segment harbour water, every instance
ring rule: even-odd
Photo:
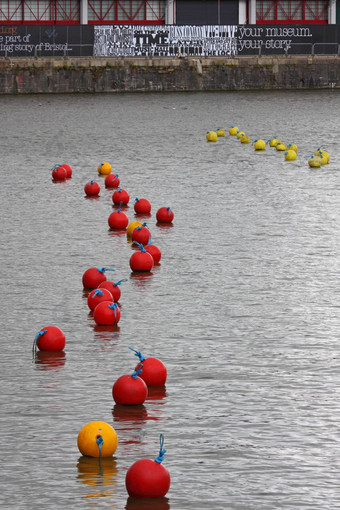
[[[333,510],[340,507],[340,394],[339,345],[340,332],[339,257],[340,249],[339,90],[315,91],[105,95],[16,96],[0,97],[2,157],[0,262],[1,266],[1,451],[0,507],[18,510],[88,509],[231,510],[316,509]],[[162,251],[161,263],[148,275],[132,275],[128,263],[133,250],[125,234],[109,230],[107,220],[112,210],[112,194],[96,171],[100,162],[108,161],[130,195],[129,220],[134,221],[133,200],[144,197],[152,203],[152,215],[146,219],[154,242]],[[151,392],[144,406],[119,409],[112,400],[112,385],[119,376],[133,371],[137,360],[128,346],[164,361],[169,373],[165,390]],[[108,279],[123,280],[119,329],[96,327],[89,313],[81,275],[92,266],[114,268]],[[129,500],[124,483],[126,471],[135,460],[158,456],[160,432],[165,435],[165,465],[171,474],[171,487],[165,499],[148,502]],[[77,447],[77,432],[93,419],[109,422],[117,431],[119,442],[114,458],[101,462],[81,457]],[[206,131],[238,125],[253,140],[275,136],[298,145],[298,160],[289,163],[272,147],[260,154],[227,134],[216,143],[206,143]],[[66,332],[65,354],[56,357],[32,356],[33,339],[40,328],[52,324]],[[322,143],[330,156],[330,164],[316,170],[308,167],[307,159]],[[51,168],[57,163],[71,164],[73,178],[61,184],[51,182]],[[156,225],[155,212],[161,206],[170,206],[175,214],[172,228]],[[99,199],[84,198],[84,184],[95,179],[102,186]]]

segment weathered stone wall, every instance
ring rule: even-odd
[[[340,56],[301,56],[257,57],[219,58],[132,58],[80,58],[76,59],[66,58],[0,58],[0,94],[55,93],[143,92],[166,91],[197,91],[279,89],[340,88]]]

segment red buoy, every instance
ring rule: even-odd
[[[100,187],[98,183],[92,180],[88,182],[87,182],[84,187],[84,190],[87,196],[98,196],[100,191]]]
[[[65,168],[66,172],[66,178],[69,179],[72,177],[72,170],[71,166],[67,164],[66,164],[61,165]]]
[[[111,301],[102,301],[95,307],[93,315],[94,320],[97,325],[117,325],[120,319],[120,310],[119,306]]]
[[[170,223],[173,221],[174,215],[174,214],[170,207],[162,207],[157,211],[156,216],[157,222],[162,223]]]
[[[140,352],[136,350],[131,347],[128,347],[133,351],[134,351],[136,356],[138,356],[140,361],[143,365],[143,369],[141,374],[139,375],[145,382],[149,386],[164,386],[166,382],[167,376],[167,370],[163,362],[157,358],[149,357],[151,358],[145,358]],[[135,369],[137,371],[138,364]]]
[[[85,289],[91,289],[89,290],[96,289],[99,285],[99,284],[106,280],[105,270],[106,271],[114,271],[114,269],[107,268],[105,267],[101,268],[91,267],[85,271],[82,277],[82,282]]]
[[[58,165],[58,164],[54,166],[52,170],[52,179],[55,181],[65,181],[67,177],[67,173],[66,170],[63,165]]]
[[[151,254],[153,258],[154,264],[158,264],[161,258],[161,251],[156,245],[152,244],[151,239],[151,233],[147,244],[144,247],[147,252]]]
[[[60,351],[64,349],[66,341],[65,335],[61,329],[57,327],[53,326],[48,326],[41,329],[37,334],[34,340],[34,344],[33,349],[35,350],[37,348],[41,351]]]
[[[102,290],[98,288],[91,291],[87,299],[87,303],[90,309],[90,310],[94,310],[99,303],[103,301],[107,301],[114,302],[111,292],[107,289],[103,288]]]
[[[108,223],[110,228],[113,229],[125,230],[126,229],[129,222],[128,216],[122,211],[120,206],[118,210],[111,213],[108,219]]]
[[[105,187],[108,188],[119,188],[120,180],[118,174],[114,175],[115,174],[110,174],[106,176],[105,181]]]
[[[128,280],[126,279],[122,279],[121,281],[115,282],[109,281],[107,280],[99,284],[98,289],[107,289],[111,294],[114,302],[118,302],[121,296],[121,291],[119,287],[120,284]]]
[[[144,245],[148,243],[151,235],[150,229],[148,228],[146,223],[142,223],[144,224],[141,226],[137,226],[132,232],[131,237],[132,241],[136,241],[137,243],[142,244]]]
[[[128,193],[126,190],[119,188],[118,190],[114,192],[112,196],[112,200],[115,205],[124,205],[128,204],[130,198]]]
[[[130,497],[139,498],[160,498],[165,496],[170,487],[170,475],[168,471],[161,463],[163,461],[166,450],[163,448],[164,442],[164,438],[163,434],[160,434],[160,451],[158,456],[155,460],[147,459],[142,459],[135,462],[128,470],[126,474],[125,483],[127,491]]]
[[[146,398],[148,390],[145,382],[138,376],[141,372],[143,365],[139,364],[138,369],[134,371],[131,375],[124,375],[118,378],[113,385],[112,390],[112,395],[114,400],[116,404],[125,405],[138,405],[143,404]]]
[[[148,199],[143,198],[141,199],[135,198],[134,209],[136,214],[147,214],[151,212],[151,204]]]
[[[144,249],[143,245],[138,243],[134,241],[140,248],[141,251],[133,253],[129,260],[131,270],[134,271],[151,271],[151,270],[153,266],[153,259],[150,253],[149,253]]]

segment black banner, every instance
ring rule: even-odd
[[[192,25],[23,25],[0,25],[0,57],[42,57],[55,56],[72,57],[85,56],[108,57],[159,57],[226,57],[256,55],[283,55],[340,54],[340,25]]]
[[[67,56],[65,57],[89,56],[93,56],[94,33],[93,26],[85,25],[4,25],[0,24],[0,56],[15,57],[30,57]]]

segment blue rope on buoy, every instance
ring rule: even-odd
[[[140,361],[143,362],[146,358],[141,354],[142,353],[138,351],[131,347],[128,348],[131,349],[133,352],[134,350],[135,356],[139,357]]]
[[[48,330],[46,328],[45,330],[39,331],[36,335],[33,342],[33,346],[32,350],[35,351],[37,346],[37,341],[39,337],[44,335]]]
[[[142,363],[139,363],[138,366],[137,366],[135,371],[131,374],[132,378],[136,379],[139,374],[142,373],[143,365]]]
[[[55,167],[52,168],[52,171],[56,171],[58,167],[63,166],[61,164],[57,164],[53,166]]]
[[[160,434],[160,449],[158,457],[154,461],[160,464],[164,459],[164,454],[167,452],[165,451],[167,450],[163,449],[164,441],[164,435],[162,434]]]
[[[139,231],[143,228],[141,226],[137,226],[136,229],[138,231]]]
[[[135,204],[138,200],[139,202],[139,198],[136,197],[135,200]]]
[[[122,283],[126,281],[128,281],[128,279],[124,278],[126,279],[123,279],[113,284],[114,287],[115,285],[115,287],[120,285]]]
[[[92,298],[93,298],[98,295],[98,296],[102,296],[103,295],[103,291],[99,289],[96,289],[92,296]]]
[[[102,436],[99,436],[96,440],[97,445],[98,443],[99,451],[99,457],[101,457],[102,450],[102,446],[104,442]]]
[[[142,244],[137,242],[138,241],[133,241],[133,244],[137,244],[138,245],[142,252],[146,252],[146,251],[143,245]]]
[[[148,226],[146,222],[145,222],[141,225],[144,227],[148,228]]]
[[[151,233],[150,231],[148,243],[146,244],[151,245],[152,244],[151,239]]]
[[[96,181],[92,180],[91,179],[90,184],[94,184],[94,182]]]
[[[103,267],[101,268],[97,268],[98,271],[102,273],[105,273],[105,271],[115,271],[115,269]]]
[[[109,309],[114,310],[114,316],[116,321],[116,315],[118,306],[117,303],[113,303],[109,305],[108,304],[108,308],[111,308]]]
[[[171,208],[169,207],[167,207],[168,213],[169,217],[171,213]]]
[[[119,187],[117,191],[120,193],[122,192],[122,189],[120,188]]]

